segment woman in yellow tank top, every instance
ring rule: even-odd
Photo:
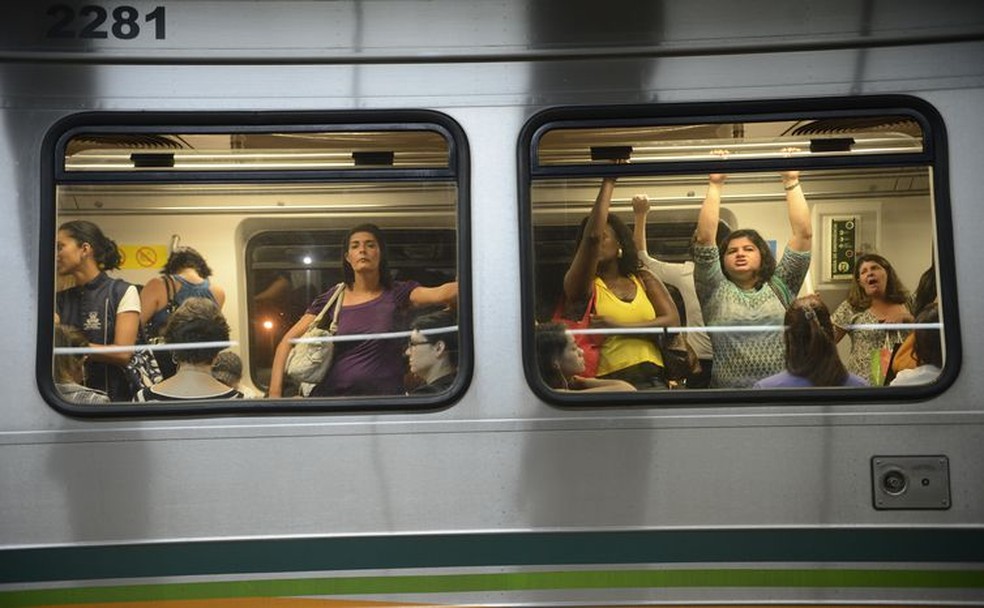
[[[642,267],[630,230],[617,216],[609,213],[615,182],[615,177],[603,178],[601,189],[589,215],[581,222],[574,258],[564,278],[564,290],[566,309],[583,312],[594,296],[595,309],[591,318],[591,327],[612,329],[601,346],[597,377],[624,380],[641,390],[666,388],[662,355],[658,346],[659,332],[620,332],[616,330],[669,327],[679,325],[678,312],[665,286],[653,275]]]

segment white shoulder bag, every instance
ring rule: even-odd
[[[287,358],[285,369],[287,375],[297,382],[309,384],[317,384],[322,380],[331,366],[333,357],[334,345],[333,341],[306,341],[312,338],[322,338],[334,336],[338,329],[338,320],[339,312],[342,306],[345,283],[339,283],[334,293],[316,317],[302,336],[303,341],[294,345]],[[323,318],[334,305],[334,310],[331,318],[331,322],[327,329],[322,327]]]

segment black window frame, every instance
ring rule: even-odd
[[[40,210],[38,272],[38,318],[36,356],[36,379],[41,395],[50,406],[66,416],[92,419],[186,417],[271,414],[361,414],[431,412],[447,409],[461,399],[470,384],[474,366],[472,304],[470,214],[470,155],[468,141],[463,128],[450,116],[431,110],[369,110],[365,111],[155,112],[86,112],[66,116],[49,127],[41,146]],[[146,183],[211,183],[318,182],[417,182],[432,180],[454,181],[458,200],[455,212],[457,242],[459,359],[457,376],[449,391],[435,395],[407,395],[289,399],[200,400],[177,403],[132,404],[115,402],[108,405],[88,406],[67,402],[54,387],[52,363],[53,339],[55,244],[57,224],[57,186],[67,184]],[[347,169],[176,171],[66,171],[64,166],[66,145],[78,133],[113,133],[181,134],[185,133],[406,131],[410,130],[434,131],[442,135],[448,143],[448,165],[444,168],[401,168],[370,166]]]
[[[937,109],[924,100],[906,94],[805,99],[637,105],[573,106],[549,108],[532,116],[523,127],[517,145],[523,365],[527,383],[537,396],[553,406],[564,408],[610,408],[614,406],[745,406],[794,402],[842,405],[890,401],[924,401],[944,392],[957,379],[961,366],[960,320],[958,316],[952,217],[950,211],[948,152],[945,124]],[[767,171],[852,168],[851,167],[927,166],[931,168],[937,263],[946,364],[935,383],[915,386],[846,388],[816,387],[801,389],[703,389],[648,392],[561,392],[546,386],[537,369],[535,340],[536,298],[532,192],[535,180],[551,178],[600,178],[611,176],[675,175]],[[764,121],[788,121],[808,119],[890,116],[905,116],[917,121],[923,132],[923,152],[877,155],[779,159],[744,159],[646,162],[628,164],[539,166],[539,142],[544,134],[554,129],[657,126]]]

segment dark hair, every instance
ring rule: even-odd
[[[914,294],[913,305],[913,310],[917,314],[935,301],[937,297],[937,291],[935,265],[929,267],[920,278]]]
[[[346,259],[347,254],[351,237],[358,232],[367,232],[373,235],[378,245],[380,253],[380,260],[379,267],[380,281],[384,288],[388,289],[392,287],[392,278],[390,274],[385,240],[382,232],[380,228],[374,224],[370,223],[364,223],[354,227],[348,231],[343,241],[341,254],[344,282],[350,289],[354,283],[355,275],[354,270]]]
[[[229,341],[230,327],[216,304],[211,299],[194,297],[186,300],[171,314],[163,331],[164,342],[173,344],[184,343]],[[171,351],[175,362],[201,364],[212,363],[225,346],[185,349]]]
[[[618,216],[610,213],[607,217],[607,224],[611,226],[623,254],[617,258],[617,264],[620,275],[629,276],[637,273],[641,265],[636,246],[633,239],[633,232]],[[591,216],[586,216],[580,223],[575,240],[575,251],[579,246],[584,236],[586,225]]]
[[[74,220],[62,224],[58,230],[68,233],[70,237],[80,244],[88,243],[93,250],[96,263],[100,270],[110,270],[119,268],[122,261],[116,242],[106,236],[95,223],[85,220]]]
[[[54,365],[53,372],[54,378],[57,383],[73,382],[77,381],[82,372],[84,364],[84,354],[59,354],[54,357]],[[60,324],[55,324],[54,329],[54,347],[84,347],[90,344],[82,332],[74,327]]]
[[[241,358],[232,351],[221,351],[216,357],[212,365],[211,372],[212,376],[217,380],[233,388],[241,381],[243,371]]]
[[[915,335],[914,353],[917,361],[920,365],[930,364],[939,368],[943,368],[943,353],[939,330],[935,328],[919,328],[914,331]],[[915,318],[915,323],[939,323],[938,307],[934,306],[927,306]]]
[[[168,275],[175,274],[181,270],[187,268],[193,268],[203,279],[211,276],[212,271],[201,254],[196,250],[190,247],[180,247],[172,251],[160,273],[163,275]]]
[[[420,331],[450,327],[456,324],[455,316],[449,311],[441,310],[417,316],[411,324],[411,328]],[[449,331],[443,333],[423,335],[429,343],[444,342],[449,361],[453,364],[457,364],[458,350],[458,331]]]
[[[680,321],[680,326],[687,326],[688,322],[687,320],[686,307],[681,291],[675,286],[668,283],[664,283],[664,286],[668,292],[677,310]]]
[[[764,238],[754,229],[740,229],[731,232],[721,239],[718,246],[721,269],[730,280],[724,265],[724,260],[727,249],[731,242],[739,238],[748,238],[759,251],[761,260],[759,269],[756,276],[755,289],[759,289],[772,278],[776,268],[776,259]]]
[[[853,281],[849,291],[847,299],[851,306],[857,310],[863,310],[869,307],[872,302],[861,287],[859,281],[861,266],[867,262],[874,262],[886,270],[887,276],[885,299],[893,303],[902,304],[907,302],[908,291],[901,282],[894,268],[888,260],[879,254],[867,253],[856,258],[853,273]]]
[[[537,364],[541,377],[548,386],[555,389],[566,388],[567,381],[557,364],[568,345],[566,325],[556,322],[539,323],[536,328],[536,342]]]
[[[828,308],[817,295],[809,295],[796,299],[787,310],[784,321],[786,327],[784,335],[787,370],[794,375],[808,378],[814,386],[842,386],[849,375],[839,357],[834,340],[834,332]]]

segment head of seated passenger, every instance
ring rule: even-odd
[[[864,386],[868,384],[862,379],[849,373],[839,357],[834,340],[834,331],[829,310],[818,295],[814,294],[796,299],[789,307],[784,318],[785,330],[784,335],[786,371],[758,381],[754,386],[758,388],[789,388],[819,386]]]
[[[891,384],[893,386],[927,384],[935,381],[942,369],[944,361],[940,331],[935,327],[919,327],[914,332],[914,357],[917,364],[916,368],[900,370]],[[940,322],[938,307],[934,305],[928,305],[915,318],[915,324],[936,324]]]
[[[228,324],[215,302],[205,298],[189,298],[178,307],[171,316],[163,332],[164,342],[170,344],[183,344],[221,342],[228,342],[230,332]],[[224,349],[226,345],[212,345],[199,348],[184,348],[171,351],[172,357],[177,364],[206,365],[210,368],[217,355]]]
[[[456,375],[458,356],[458,329],[448,329],[456,326],[454,314],[448,311],[443,310],[417,316],[411,324],[411,333],[406,350],[410,372],[423,382],[409,391],[412,394],[440,392],[449,389]]]
[[[53,375],[56,387],[64,398],[71,402],[93,404],[110,402],[108,396],[103,392],[85,387],[85,355],[81,353],[59,354],[54,355]],[[57,324],[54,327],[54,343],[56,348],[77,348],[90,346],[83,334],[74,327]]]
[[[242,383],[243,371],[243,362],[239,355],[229,350],[226,350],[219,353],[213,363],[211,369],[211,373],[214,378],[223,384],[242,393],[243,397],[250,399],[261,397],[260,393],[247,383]]]
[[[915,330],[915,356],[920,365],[933,365],[941,369],[943,365],[943,355],[939,329],[934,328],[919,328]],[[916,324],[934,324],[939,323],[939,315],[937,306],[926,306],[915,319]]]
[[[627,382],[616,379],[586,378],[580,376],[585,370],[584,352],[564,324],[556,322],[538,323],[536,330],[536,354],[539,373],[546,385],[555,390],[624,391],[636,391],[635,387]]]
[[[555,322],[538,324],[536,331],[536,341],[537,363],[541,378],[551,389],[567,389],[572,378],[585,370],[583,351],[563,324]]]
[[[216,357],[212,365],[211,370],[212,376],[224,384],[232,388],[238,388],[242,377],[243,370],[241,357],[231,351],[222,351]]]
[[[162,401],[241,398],[242,393],[213,378],[211,368],[217,356],[227,345],[230,333],[228,324],[215,303],[208,298],[189,298],[180,305],[169,318],[162,335],[166,343],[181,347],[170,351],[171,357],[177,365],[177,373],[149,388],[138,391],[135,401]]]

